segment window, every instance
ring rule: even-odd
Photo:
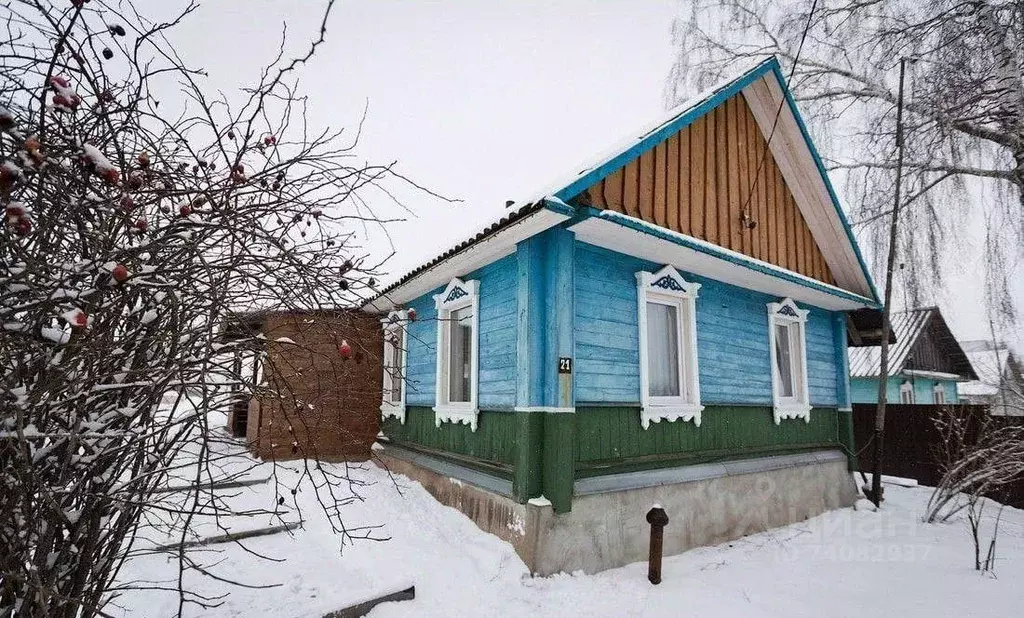
[[[474,432],[477,425],[478,335],[479,296],[478,281],[462,281],[456,277],[440,294],[434,296],[438,314],[437,341],[437,371],[435,411],[435,423],[439,426],[442,421],[467,423]]]
[[[905,381],[900,385],[900,404],[915,404],[915,395],[913,382]]]
[[[692,420],[699,427],[701,411],[696,346],[695,302],[700,284],[686,282],[673,267],[667,266],[656,273],[636,272],[638,287],[638,313],[640,358],[641,424],[646,430],[652,422],[682,420]]]
[[[805,328],[808,312],[798,308],[792,300],[787,298],[780,303],[768,303],[769,317],[769,338],[773,391],[774,416],[776,424],[787,418],[802,418],[809,423],[811,407],[809,403],[806,355],[806,333]]]
[[[382,320],[384,340],[383,391],[381,410],[382,418],[390,416],[394,417],[404,424],[405,418],[405,396],[406,384],[405,377],[406,355],[406,326],[408,321],[407,311],[392,311],[387,317]]]
[[[946,404],[945,389],[942,383],[937,383],[933,388],[933,402],[938,405],[942,405]]]

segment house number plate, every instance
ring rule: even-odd
[[[572,374],[572,358],[566,357],[560,357],[558,360],[558,374]]]

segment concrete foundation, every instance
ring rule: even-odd
[[[831,509],[853,505],[857,493],[844,456],[837,451],[773,457],[606,476],[578,481],[571,512],[556,515],[548,504],[519,504],[505,497],[434,470],[450,471],[421,460],[414,464],[396,448],[379,453],[382,464],[421,483],[439,501],[462,511],[482,529],[510,542],[533,573],[544,575],[581,570],[592,573],[648,559],[649,526],[644,517],[653,504],[661,504],[670,519],[664,535],[664,555],[678,554],[694,547],[717,544],[812,517]]]

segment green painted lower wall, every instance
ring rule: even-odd
[[[381,430],[388,438],[400,444],[424,447],[431,450],[442,451],[466,458],[486,467],[504,468],[508,473],[516,463],[516,448],[517,440],[516,413],[481,411],[475,433],[467,424],[445,422],[436,427],[434,411],[428,407],[409,406],[406,411],[405,424],[390,416],[382,421]]]
[[[592,407],[578,407],[575,413],[481,411],[476,433],[467,425],[444,422],[437,428],[430,407],[408,407],[404,425],[391,417],[382,422],[382,432],[396,443],[446,456],[459,463],[512,479],[512,497],[520,503],[544,494],[558,513],[571,510],[574,479],[590,476],[706,462],[739,459],[828,448],[852,449],[852,429],[850,413],[830,408],[813,408],[810,422],[788,418],[776,426],[771,407],[743,406],[709,406],[704,409],[700,428],[688,421],[652,423],[648,429],[641,428],[638,407]]]
[[[778,454],[840,446],[845,430],[835,408],[814,408],[809,423],[799,419],[786,419],[776,426],[771,407],[741,406],[708,406],[703,410],[701,426],[681,421],[652,423],[646,431],[640,424],[638,407],[597,407],[577,408],[576,466],[577,476],[582,477],[649,468]]]

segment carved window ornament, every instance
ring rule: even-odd
[[[939,405],[943,405],[947,403],[946,398],[945,386],[941,383],[936,383],[933,388],[933,403]]]
[[[636,273],[637,282],[640,377],[641,422],[643,429],[649,428],[651,422],[683,420],[692,420],[697,427],[701,422],[701,411],[696,330],[696,301],[701,284],[688,282],[670,265],[654,273],[643,271]]]
[[[407,310],[396,310],[391,312],[381,320],[383,330],[384,346],[381,414],[382,418],[395,417],[404,425],[405,419],[406,384],[405,371],[407,360],[407,339],[406,328],[409,321]]]
[[[900,385],[900,404],[916,404],[916,396],[913,382],[906,380]]]
[[[472,431],[476,431],[478,420],[479,323],[479,282],[475,280],[465,281],[455,277],[434,299],[437,310],[437,363],[435,397],[435,425],[439,426],[444,421],[469,424]]]
[[[806,350],[806,322],[809,311],[799,308],[789,297],[779,302],[768,303],[769,333],[769,352],[771,361],[774,419],[777,425],[784,419],[802,418],[809,423],[811,406],[809,402]]]

